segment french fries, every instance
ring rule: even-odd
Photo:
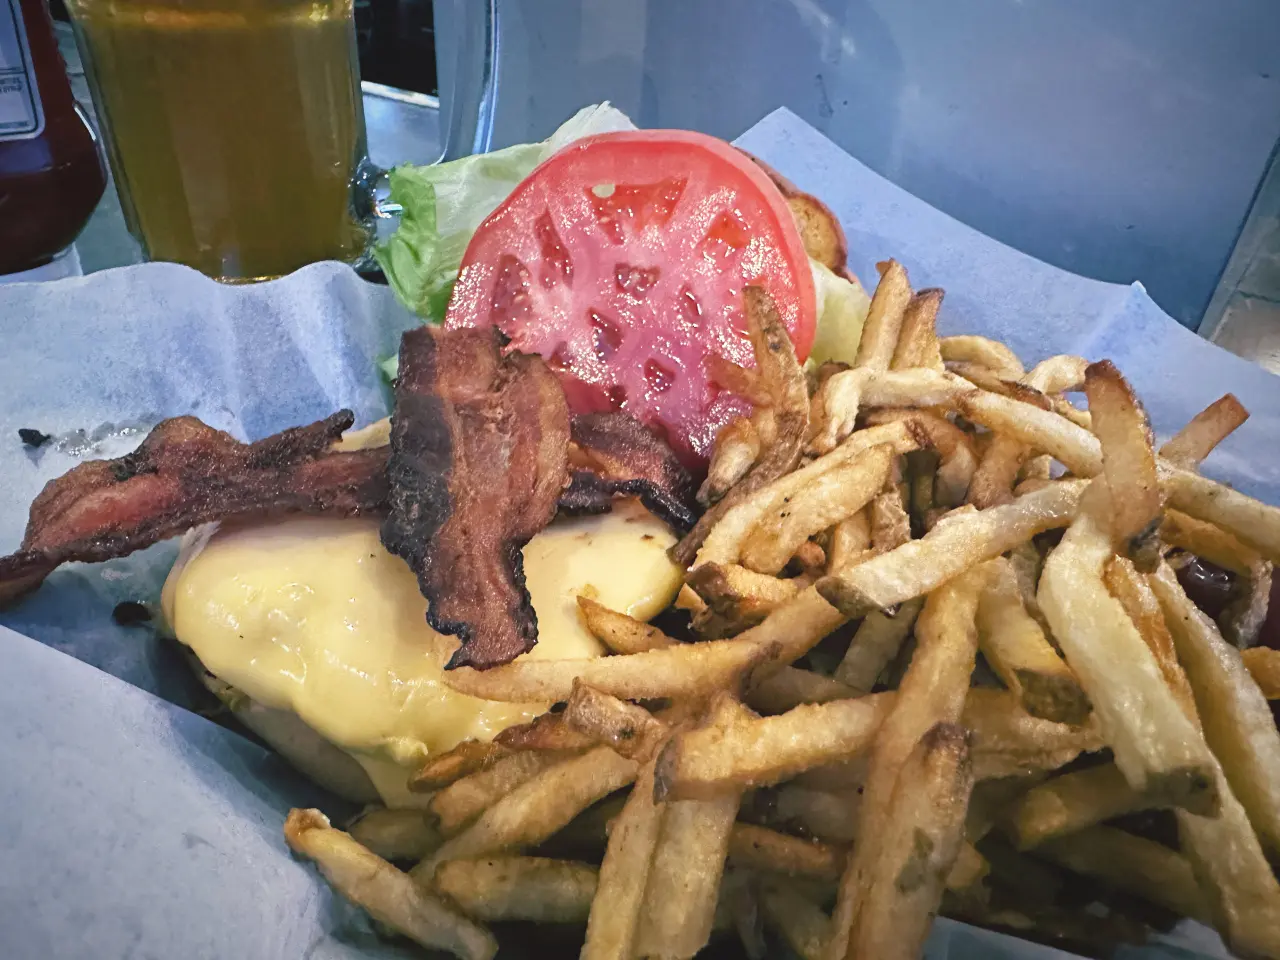
[[[1059,768],[1085,753],[1101,749],[1105,745],[1094,712],[1082,726],[1066,724],[1035,717],[1026,712],[1013,694],[1008,691],[976,688],[969,689],[961,722],[972,732],[971,752],[976,779],[980,781],[1006,777],[1024,777]]]
[[[943,361],[936,332],[936,319],[945,294],[941,289],[929,288],[918,292],[912,296],[904,312],[903,320],[891,364],[891,369],[897,371],[915,368],[943,370]]]
[[[394,809],[376,808],[363,812],[348,828],[348,832],[354,840],[381,858],[388,861],[419,860],[433,852],[442,842],[441,834],[426,812],[418,809]]]
[[[707,476],[697,494],[698,501],[704,505],[710,505],[717,502],[747,474],[758,458],[761,450],[761,439],[750,418],[741,417],[725,425],[718,434]]]
[[[1158,531],[1163,503],[1157,474],[1152,432],[1145,413],[1129,385],[1109,360],[1089,365],[1086,372],[1085,391],[1088,398],[1094,433],[1099,437],[1103,456],[1103,473],[1109,490],[1110,528],[1113,539],[1144,573],[1154,570],[1160,559]]]
[[[854,366],[877,371],[888,370],[893,359],[907,308],[911,298],[911,291],[905,269],[896,260],[889,260],[873,295],[863,329]]]
[[[1081,512],[1045,563],[1038,595],[1039,603],[1068,661],[1089,697],[1120,769],[1132,787],[1166,803],[1211,816],[1218,807],[1212,754],[1167,685],[1154,658],[1121,604],[1108,594],[1102,580],[1103,568],[1112,554],[1110,535],[1095,515],[1108,509],[1106,487],[1092,486]]]
[[[823,910],[801,894],[781,883],[767,882],[760,887],[759,901],[766,923],[776,931],[801,960],[823,960],[830,933],[830,919]]]
[[[1233,394],[1228,393],[1199,413],[1159,449],[1160,456],[1172,465],[1192,470],[1211,453],[1213,449],[1247,420],[1250,414]]]
[[[589,736],[597,742],[607,744],[617,753],[629,759],[646,759],[652,755],[658,744],[667,734],[667,725],[641,707],[610,696],[579,682],[575,686],[563,712],[566,723]]]
[[[1015,353],[1003,343],[985,337],[969,335],[942,337],[939,344],[943,362],[960,361],[976,364],[987,368],[1002,379],[1016,380],[1024,376],[1024,367]]]
[[[892,616],[880,610],[873,611],[867,615],[859,626],[842,660],[833,674],[834,678],[861,694],[870,693],[878,679],[899,651],[913,627],[923,605],[922,598],[914,598],[899,605]]]
[[[1009,819],[1010,834],[1019,849],[1026,850],[1055,839],[1071,835],[1115,817],[1151,808],[1154,802],[1130,786],[1123,774],[1110,762],[1054,777],[1030,789],[1014,806]]]
[[[1280,650],[1260,647],[1256,647],[1242,651],[1242,659],[1254,682],[1267,700],[1280,700]]]
[[[432,758],[410,781],[412,790],[427,791],[438,789],[479,770],[483,769],[508,752],[500,745],[484,741],[464,740],[451,750]]]
[[[328,819],[318,810],[291,810],[284,829],[286,841],[293,851],[314,861],[332,887],[352,902],[364,908],[375,919],[427,948],[445,950],[464,960],[491,960],[497,953],[498,945],[492,934],[457,912],[407,875],[360,845],[347,834],[331,827]]]
[[[524,920],[539,923],[586,923],[596,890],[598,869],[591,864],[538,857],[513,856],[474,860],[459,859],[440,864],[434,876],[434,886],[469,916],[484,922]]]
[[[736,823],[731,831],[728,848],[728,862],[736,866],[775,875],[832,884],[839,880],[846,858],[845,850],[841,847],[796,837],[751,824]]]
[[[588,630],[615,654],[629,654],[640,653],[673,645],[674,641],[657,628],[610,609],[588,597],[578,596],[577,602]]]

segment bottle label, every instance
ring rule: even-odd
[[[25,29],[18,0],[0,0],[0,141],[26,139],[38,136],[44,131],[45,120]]]

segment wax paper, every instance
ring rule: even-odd
[[[312,870],[291,860],[278,829],[287,806],[313,800],[316,793],[255,745],[189,711],[205,702],[171,645],[145,627],[117,627],[109,616],[118,600],[153,600],[174,552],[164,543],[136,557],[56,572],[37,594],[0,614],[0,623],[41,643],[0,630],[0,801],[0,923],[9,957],[378,957],[405,954],[373,937],[357,912],[334,900]],[[87,456],[119,455],[161,418],[190,412],[247,440],[348,407],[365,423],[386,413],[388,398],[375,363],[392,352],[400,332],[414,322],[383,288],[364,283],[343,265],[318,264],[271,284],[223,287],[179,266],[151,264],[53,283],[0,285],[0,552],[17,547],[29,503],[44,483]],[[847,230],[852,269],[874,279],[874,262],[892,255],[906,265],[914,286],[944,286],[943,331],[993,335],[1012,345],[1028,364],[1059,351],[1114,359],[1143,397],[1158,433],[1166,436],[1221,393],[1234,391],[1253,415],[1209,460],[1204,470],[1256,496],[1280,503],[1280,390],[1270,374],[1195,337],[1162,312],[1140,287],[1105,284],[1065,273],[986,238],[877,176],[790,113],[779,109],[744,134],[738,142],[832,206]],[[930,960],[1064,957],[1059,952],[941,921],[928,944]],[[1168,943],[1125,954],[1131,957],[1225,956],[1215,936],[1185,924]],[[35,451],[18,442],[18,427],[37,428],[55,438]]]

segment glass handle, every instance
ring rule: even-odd
[[[437,0],[433,3],[443,138],[442,162],[491,150],[498,88],[497,58],[499,49],[499,29],[497,0]]]

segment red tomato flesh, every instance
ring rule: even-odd
[[[747,401],[720,389],[706,371],[706,357],[713,353],[747,368],[755,365],[741,301],[745,286],[759,284],[771,294],[802,362],[807,357],[815,331],[815,294],[808,260],[786,202],[765,174],[740,152],[718,139],[688,131],[637,131],[598,135],[574,143],[540,165],[478,229],[468,246],[445,320],[448,329],[496,324],[520,351],[542,354],[559,373],[573,411],[625,410],[663,436],[690,467],[704,467],[719,427],[751,409]]]

